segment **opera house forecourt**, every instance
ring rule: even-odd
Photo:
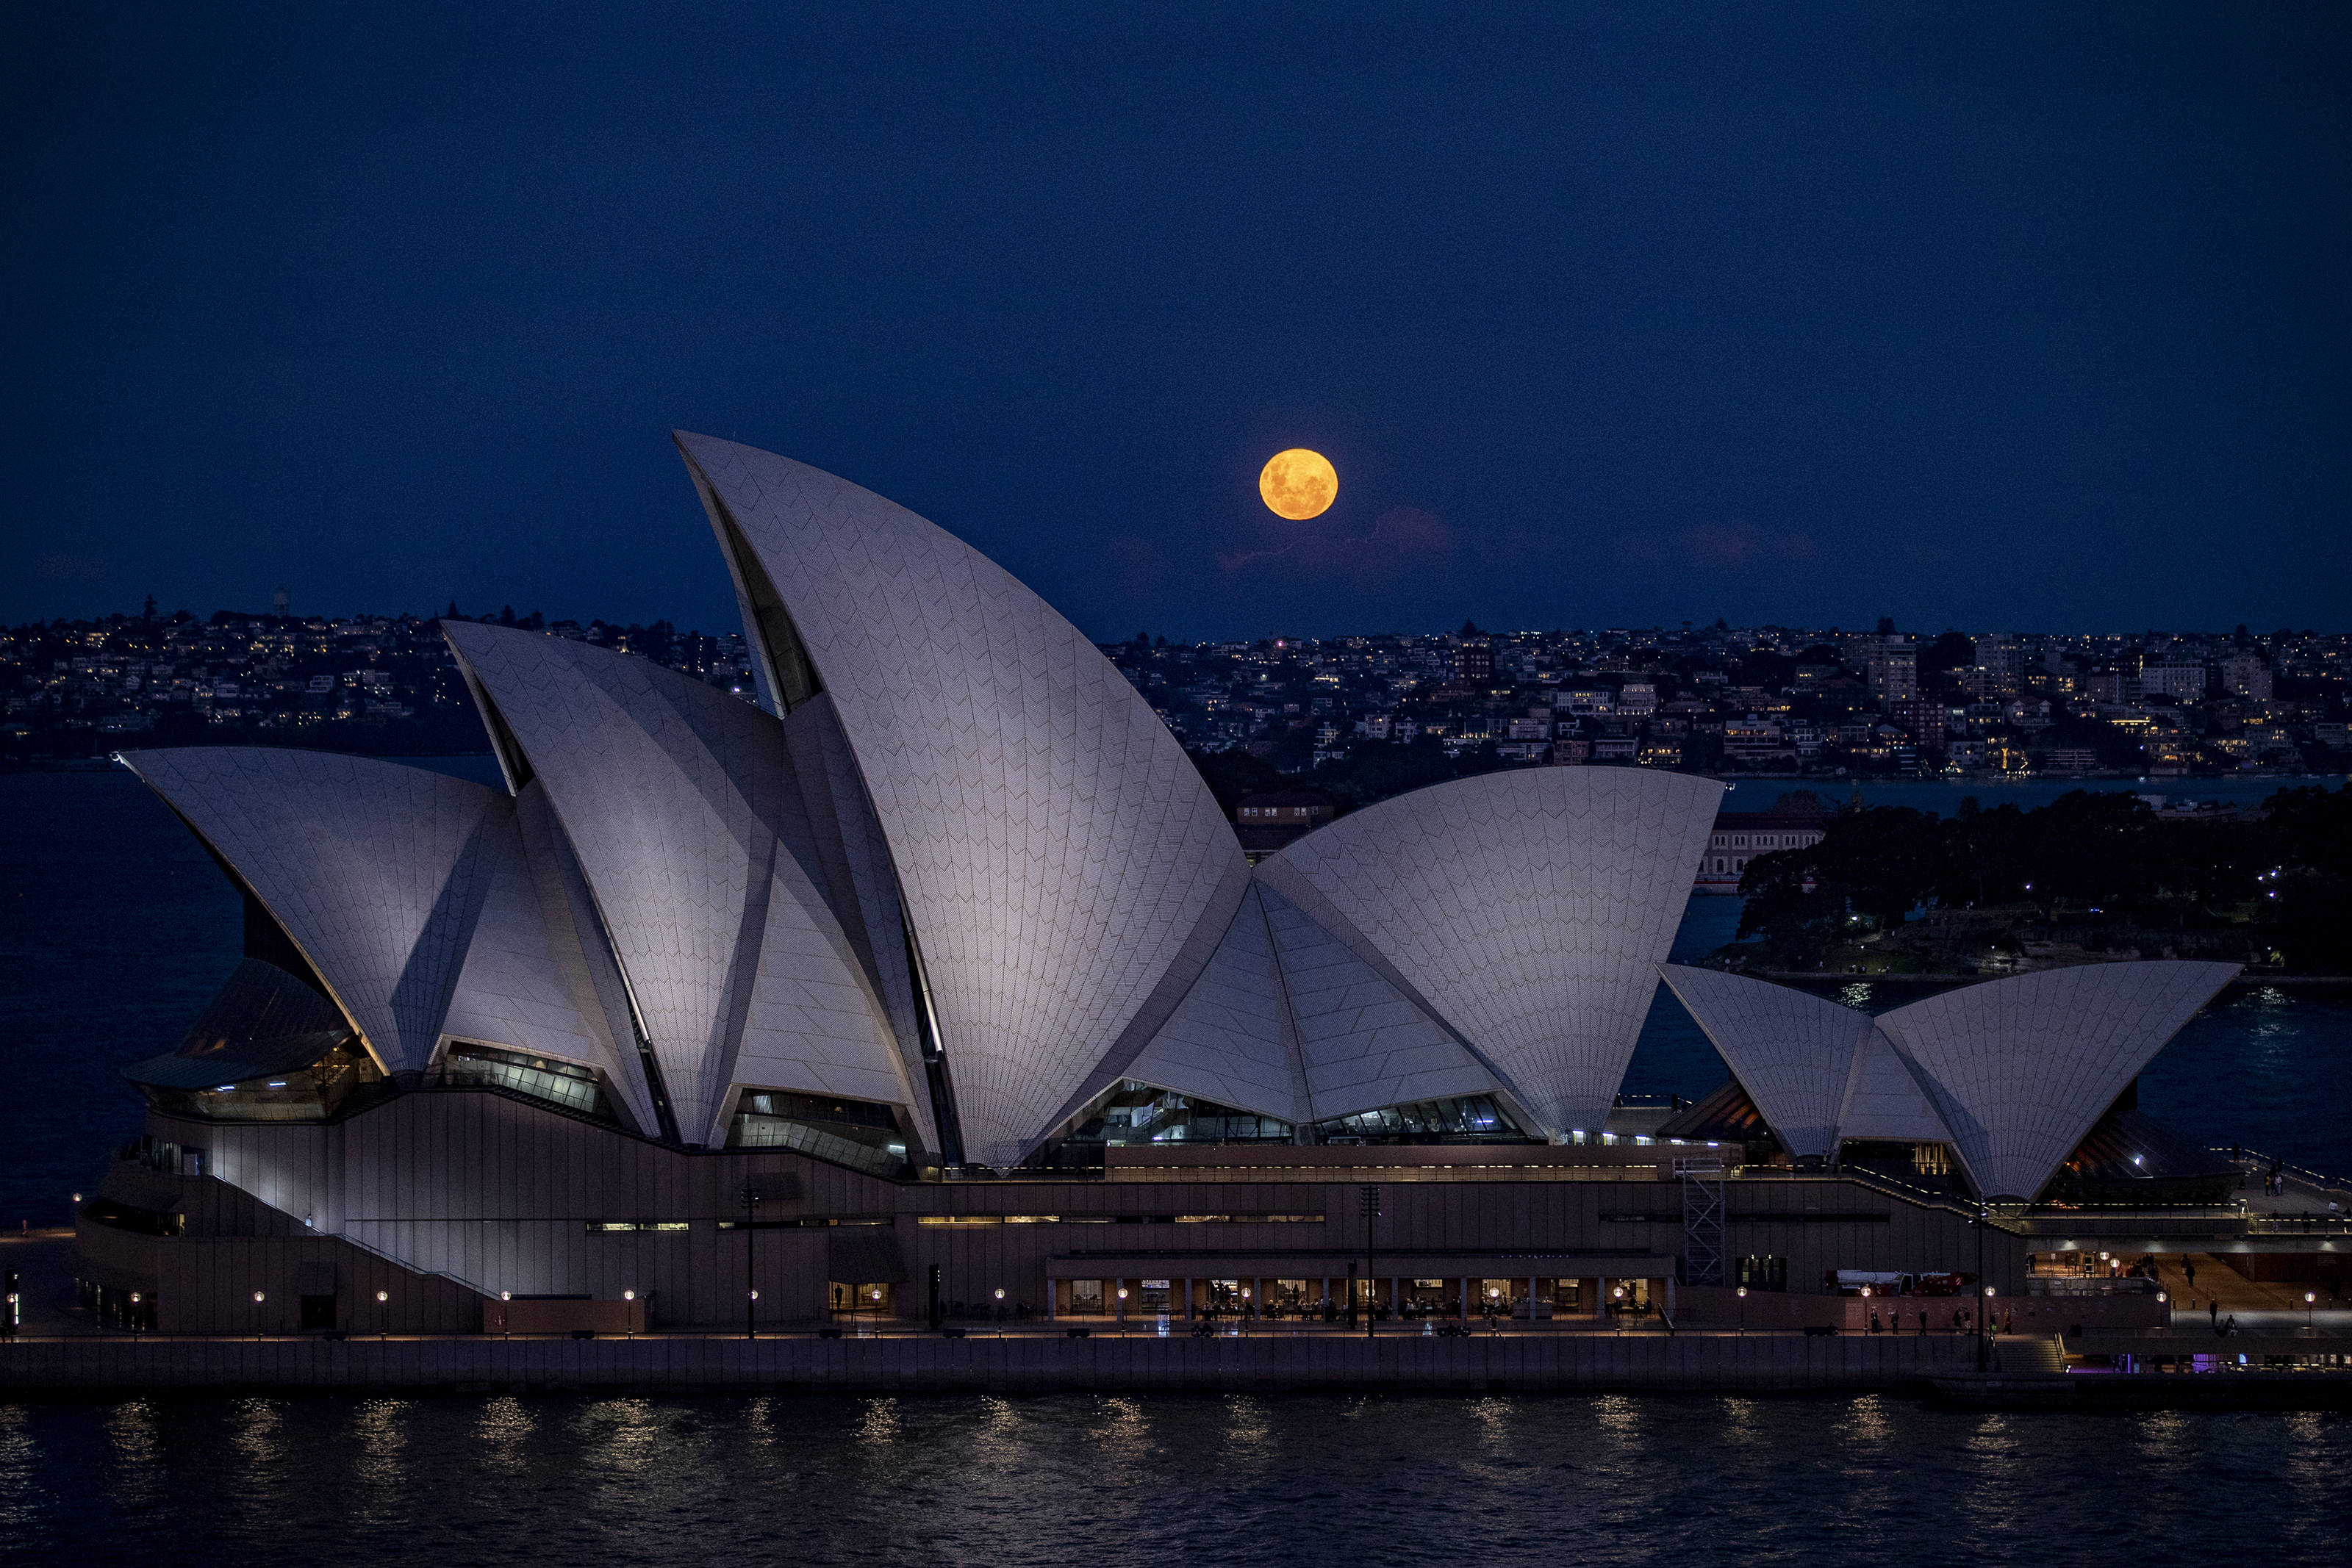
[[[124,756],[243,892],[246,958],[174,1051],[125,1070],[147,1100],[147,1126],[76,1217],[82,1303],[109,1328],[158,1335],[518,1337],[1012,1332],[1062,1346],[1071,1333],[1458,1336],[1465,1323],[1519,1335],[1720,1333],[1727,1342],[1889,1326],[1948,1347],[1990,1291],[1990,1323],[2021,1338],[2157,1325],[2168,1305],[2118,1273],[2146,1253],[2241,1253],[2282,1279],[2337,1266],[2334,1242],[2263,1234],[2236,1198],[2241,1171],[2137,1111],[2135,1075],[2235,973],[2224,964],[2125,962],[1985,981],[1874,1017],[1783,985],[1664,964],[1722,786],[1639,768],[1528,767],[1425,788],[1340,818],[1254,863],[1175,737],[1076,627],[970,546],[883,497],[798,463],[721,440],[676,437],[738,593],[763,703],[577,641],[464,622],[444,627],[505,777],[503,790],[383,761],[280,749],[169,749]],[[1725,1090],[1695,1106],[1625,1106],[1620,1082],[1662,975],[1731,1068]]]

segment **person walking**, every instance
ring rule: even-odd
[[[2188,1255],[2184,1254],[2182,1258],[2182,1270],[2184,1278],[2190,1289],[2194,1290],[2196,1280],[2196,1272],[2193,1260]]]
[[[2218,1334],[2219,1329],[2219,1309],[2218,1299],[2209,1300],[2209,1321],[2212,1323]]]

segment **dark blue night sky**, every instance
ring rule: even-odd
[[[73,0],[0,10],[8,375],[0,379],[0,619],[265,605],[282,582],[300,610],[493,608],[731,625],[731,595],[667,430],[736,434],[866,483],[974,540],[1097,636],[1619,624],[1712,621],[2074,629],[2345,625],[2352,466],[2352,7],[2148,5],[1423,7],[866,6],[120,6]],[[1294,444],[1325,450],[1341,472],[1339,505],[1313,524],[1279,523],[1255,499],[1257,465]]]

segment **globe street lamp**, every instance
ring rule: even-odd
[[[1124,1338],[1124,1331],[1126,1306],[1129,1291],[1123,1284],[1117,1289],[1117,1325],[1119,1335]]]
[[[754,1254],[754,1221],[757,1207],[766,1199],[763,1188],[756,1183],[746,1180],[737,1195],[745,1210],[743,1223],[746,1243],[747,1303],[747,1339],[756,1340],[756,1302],[758,1299]]]
[[[2306,1306],[2306,1327],[2308,1331],[2313,1325],[2313,1314],[2315,1305],[2315,1291],[2307,1291],[2305,1295]]]
[[[1748,1293],[1748,1288],[1743,1285],[1738,1287],[1736,1293],[1738,1301],[1738,1337],[1744,1337],[1744,1305]]]

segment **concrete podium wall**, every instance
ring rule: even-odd
[[[667,1336],[634,1339],[186,1340],[83,1337],[0,1343],[0,1391],[272,1387],[697,1391],[781,1389],[851,1392],[1273,1391],[1350,1388],[1402,1391],[1791,1391],[1893,1388],[1974,1368],[1975,1341],[1944,1336],[1670,1335],[1647,1333],[1511,1333],[1455,1339],[1398,1333],[1371,1340],[1331,1333],[1199,1340],[1180,1336],[870,1338]]]

